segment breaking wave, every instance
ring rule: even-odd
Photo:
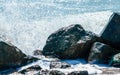
[[[1,40],[3,40],[8,41],[12,43],[22,50],[25,53],[29,55],[32,55],[32,52],[37,49],[43,50],[42,49],[45,44],[47,37],[52,33],[62,27],[64,27],[73,24],[80,24],[87,30],[89,30],[94,32],[97,34],[99,34],[108,21],[109,18],[113,11],[118,11],[120,6],[118,0],[113,0],[115,1],[109,0],[108,1],[102,0],[59,0],[60,1],[56,0],[0,0],[0,36]]]

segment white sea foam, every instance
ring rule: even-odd
[[[65,60],[61,62],[66,62],[70,64],[72,66],[70,67],[65,69],[57,68],[50,69],[49,65],[50,67],[50,63],[51,59],[50,61],[48,60],[39,60],[37,61],[22,67],[18,68],[18,72],[20,72],[32,66],[38,65],[44,70],[58,70],[65,73],[66,74],[67,74],[74,71],[89,71],[87,72],[91,75],[100,74],[103,72],[101,69],[106,68],[110,67],[109,66],[102,64],[104,65],[100,66],[93,64],[86,64],[85,60],[81,59],[76,59],[72,60]]]
[[[38,49],[42,50],[45,44],[47,37],[52,33],[62,27],[64,27],[68,26],[72,24],[80,24],[87,30],[92,31],[97,34],[99,34],[107,23],[111,14],[112,14],[112,11],[119,11],[120,6],[119,4],[119,0],[113,0],[115,1],[109,0],[107,1],[105,0],[61,0],[0,0],[0,40],[2,40],[10,42],[15,45],[28,55],[32,55],[32,52],[37,49]],[[65,72],[65,73],[77,70],[86,70],[91,74],[97,73],[101,73],[100,67],[101,68],[102,68],[100,64],[100,66],[87,64],[86,63],[85,61],[78,59],[74,59],[76,60],[63,60],[66,62],[74,66],[68,69],[62,69],[60,70]],[[29,67],[33,65],[39,64],[43,69],[49,69],[49,59],[48,59],[44,57],[40,57],[47,61],[43,61],[41,60],[27,65],[20,68],[18,69],[21,70],[22,70]]]
[[[112,13],[111,11],[120,9],[116,7],[118,1],[113,5],[113,8],[107,7],[110,5],[106,3],[108,3],[112,1],[96,0],[92,0],[94,1],[88,0],[58,0],[60,1],[54,0],[0,0],[0,38],[1,36],[3,40],[8,41],[12,43],[22,50],[25,53],[29,55],[32,55],[32,53],[35,49],[39,49],[42,50],[42,49],[45,44],[47,37],[52,33],[62,27],[68,26],[72,24],[80,24],[87,30],[89,30],[99,34],[108,21],[109,17]],[[109,12],[110,8],[112,10],[110,11]],[[104,8],[102,7],[103,5],[104,7]]]
[[[14,21],[14,18],[14,17],[16,18],[15,16],[11,17],[10,21],[7,22],[8,19],[4,16],[0,15],[2,16],[0,19],[0,37],[4,38],[3,39],[12,43],[22,50],[25,53],[29,55],[31,55],[34,50],[38,49],[42,50],[42,49],[45,44],[47,37],[52,33],[62,27],[64,27],[68,26],[72,24],[81,24],[84,28],[84,29],[92,31],[97,34],[99,34],[108,21],[109,18],[112,13],[113,12],[108,11],[104,11],[102,12],[86,13],[74,15],[69,15],[58,17],[45,18],[40,20],[41,21],[24,21],[18,20],[18,19]]]

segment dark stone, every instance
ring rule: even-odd
[[[71,67],[71,65],[67,63],[63,62],[60,62],[54,61],[50,63],[50,67],[51,69],[54,68],[61,68],[65,69],[66,68]]]
[[[78,41],[78,40],[82,39],[80,38],[86,34],[86,33],[82,26],[78,24],[74,24],[76,25],[72,25],[68,27],[62,28],[57,31],[49,36],[47,40],[46,44],[43,49],[43,54],[46,55],[50,55],[55,56],[62,59],[67,58],[65,59],[70,58],[74,58],[79,57],[79,50],[69,49],[70,48],[74,47]]]
[[[35,50],[33,54],[33,55],[37,56],[38,55],[43,55],[41,50]]]
[[[42,70],[37,74],[40,75],[49,75],[49,70]]]
[[[98,42],[95,42],[91,49],[91,52],[89,56],[88,61],[91,63],[107,63],[108,64],[113,55],[114,55],[120,52],[120,51],[113,48],[108,45]]]
[[[119,53],[115,55],[114,55],[111,60],[110,65],[112,65],[112,66],[120,68],[120,53]]]
[[[118,13],[113,13],[112,16],[111,16],[109,21],[107,25],[104,29],[104,30],[101,35],[101,36],[104,40],[105,43],[112,46],[113,47],[119,50],[120,50],[120,14]]]
[[[99,36],[94,33],[90,32],[87,31],[85,36],[84,36],[78,41],[76,45],[77,45],[76,49],[77,48],[78,51],[79,49],[79,56],[80,58],[84,58],[87,59],[89,55],[90,51],[90,50],[92,46],[95,42],[103,42],[103,41]]]
[[[103,40],[97,35],[91,32],[86,31],[80,26],[82,25],[75,24],[77,25],[72,25],[68,27],[64,28],[61,29],[54,33],[49,36],[45,46],[43,49],[43,54],[46,55],[51,55],[57,57],[61,59],[68,59],[79,58],[83,58],[87,59],[92,45],[95,42],[103,42]]]
[[[10,68],[14,68],[19,67],[33,61],[34,59],[37,60],[37,59],[30,57],[27,56],[23,53],[22,53],[20,49],[19,49],[15,46],[9,43],[8,43],[1,41],[0,42],[0,70],[2,70]]]
[[[62,72],[57,70],[54,70],[50,71],[49,75],[66,75]]]
[[[32,66],[20,71],[19,73],[25,74],[26,72],[33,71],[37,71],[41,70],[41,67],[38,65],[34,65]]]
[[[88,72],[89,71],[74,71],[68,74],[69,75],[89,75]]]
[[[23,61],[23,65],[27,65],[28,64],[36,61],[40,59],[35,57],[30,56],[26,56]]]

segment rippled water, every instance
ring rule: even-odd
[[[0,0],[0,11],[1,17],[6,17],[8,21],[15,20],[29,21],[38,20],[46,18],[57,17],[59,16],[72,15],[78,14],[86,12],[106,11],[107,10],[116,11],[120,11],[120,1],[118,0]]]

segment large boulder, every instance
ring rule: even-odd
[[[81,25],[75,24],[77,25],[72,25],[68,27],[64,28],[61,29],[54,33],[49,36],[45,46],[43,49],[43,54],[46,55],[50,55],[60,58],[68,58],[66,59],[71,58],[69,59],[76,58],[85,58],[87,59],[92,45],[93,43],[98,41],[101,42],[102,42],[102,39],[98,36],[95,34],[91,32],[87,31],[84,30]]]
[[[86,33],[82,26],[78,24],[74,24],[76,25],[72,25],[68,27],[62,28],[57,31],[49,36],[46,42],[46,44],[43,49],[43,54],[46,55],[50,55],[55,56],[59,58],[74,58],[79,57],[79,50],[73,48],[77,48],[73,46],[77,45],[76,44],[81,38],[81,37],[85,35]],[[71,48],[73,49],[70,49]]]
[[[21,66],[26,64],[33,60],[31,56],[30,58],[28,57],[23,53],[22,53],[20,49],[19,49],[15,46],[11,44],[1,41],[0,42],[0,70],[6,69],[9,68],[13,68]]]
[[[110,62],[110,66],[111,65],[115,67],[119,67],[120,69],[120,53],[119,53],[115,55],[114,55],[111,60]]]
[[[113,55],[114,55],[120,52],[120,51],[113,48],[108,45],[98,42],[95,42],[92,48],[91,49],[91,50],[88,60],[90,63],[107,63],[108,64]]]
[[[102,39],[103,38],[105,43],[112,46],[113,47],[120,50],[120,13],[113,13],[111,16],[109,21],[107,25],[104,29],[101,35]]]
[[[97,35],[96,34],[89,31],[86,31],[86,35],[81,38],[77,43],[76,46],[77,44],[77,48],[79,51],[79,57],[82,58],[88,59],[88,58],[90,51],[90,50],[92,46],[95,42],[103,42],[103,40]]]

